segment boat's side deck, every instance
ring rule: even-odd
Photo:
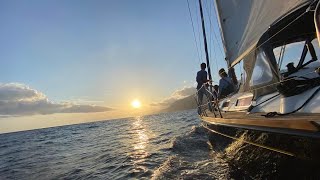
[[[216,112],[216,118],[213,113],[207,111],[207,116],[202,116],[201,118],[208,123],[213,124],[221,124],[235,126],[253,126],[260,127],[275,128],[279,128],[295,130],[302,130],[316,132],[320,131],[320,113],[316,114],[297,113],[281,116],[277,115],[273,117],[269,117],[267,118],[261,115],[265,115],[267,113],[256,113],[248,114],[245,112],[222,112],[223,119]]]

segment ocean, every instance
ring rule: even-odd
[[[256,148],[236,142],[229,146],[227,150],[219,152],[215,151],[210,144],[205,130],[200,125],[200,121],[195,110],[120,119],[57,127],[4,134],[0,134],[0,179],[129,179],[267,179],[272,179],[276,177],[287,177],[281,171],[288,168],[279,166],[275,161],[259,162],[259,158],[253,157],[249,162],[250,154],[248,148]],[[277,161],[283,157],[272,154],[267,154],[267,156],[278,157]],[[310,174],[300,173],[301,177],[308,178]],[[261,166],[258,171],[252,170],[254,166]]]

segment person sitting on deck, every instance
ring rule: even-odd
[[[228,76],[224,69],[223,68],[219,70],[219,74],[221,78],[219,81],[219,90],[218,95],[219,99],[223,98],[234,92],[234,85],[230,77],[228,77]]]

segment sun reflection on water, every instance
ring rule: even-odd
[[[131,170],[132,173],[144,173],[149,170],[145,164],[146,159],[147,160],[150,155],[151,154],[147,151],[147,147],[149,142],[149,136],[147,127],[144,123],[142,118],[140,117],[136,117],[132,124],[132,131],[134,132],[132,136],[132,141],[131,141],[133,149],[130,153],[129,155],[131,158],[132,164],[133,162],[134,169]]]
[[[142,123],[142,119],[139,117],[137,117],[135,121],[133,123],[133,128],[137,137],[137,142],[134,144],[133,145],[135,150],[143,150],[145,149],[148,142],[149,138],[146,132],[146,130]]]

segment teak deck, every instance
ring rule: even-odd
[[[216,112],[217,116],[216,118],[212,112],[206,111],[208,116],[202,116],[201,118],[205,121],[210,124],[215,124],[237,126],[253,126],[258,127],[279,128],[293,130],[300,130],[316,132],[320,132],[320,113],[314,114],[298,113],[282,116],[267,117],[261,116],[267,113],[256,113],[248,114],[245,112],[222,112],[223,119]]]

